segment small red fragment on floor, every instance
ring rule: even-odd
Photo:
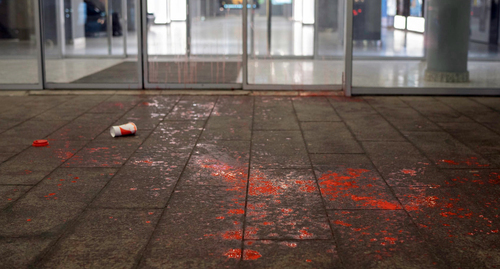
[[[230,249],[230,250],[223,254],[225,256],[229,258],[236,259],[240,259],[241,257],[241,249]]]
[[[245,249],[244,252],[244,260],[256,260],[262,257],[262,255],[258,252],[253,250],[249,250]]]
[[[274,225],[274,222],[264,222],[263,225],[269,226],[270,225]]]
[[[46,140],[35,140],[32,144],[32,146],[37,147],[44,147],[49,145],[48,141]]]
[[[74,177],[75,180],[78,180],[80,178],[78,177]]]
[[[153,215],[155,213],[153,212],[148,212],[148,215]]]
[[[136,188],[130,188],[130,190],[134,191],[138,189]]]
[[[28,222],[32,221],[30,220],[32,219],[27,219]]]
[[[47,195],[52,196],[56,194],[57,193],[51,193]]]
[[[149,224],[150,222],[151,221],[147,221],[145,222]]]
[[[312,260],[308,259],[307,258],[306,262],[312,262]]]
[[[226,217],[222,216],[218,216],[218,217],[215,218],[217,219],[224,219]]]

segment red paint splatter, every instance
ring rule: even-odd
[[[415,170],[407,169],[402,169],[401,172],[405,174],[411,175],[412,176],[416,176],[416,172]]]
[[[259,229],[255,227],[248,227],[245,232],[245,238],[252,238],[253,235],[256,235]]]
[[[303,229],[299,231],[300,233],[299,238],[301,239],[305,238],[309,238],[313,236],[313,234],[308,232],[308,231],[305,230],[307,229]]]
[[[335,173],[330,171],[326,174],[323,174],[318,180],[321,187],[321,193],[327,198],[332,201],[336,200],[340,197],[350,198],[353,202],[361,202],[360,205],[364,207],[369,206],[381,209],[399,209],[401,205],[389,202],[388,201],[371,197],[364,197],[352,195],[352,191],[355,189],[361,188],[357,183],[357,179],[360,179],[365,173],[370,172],[370,170],[364,169],[358,169],[348,168],[342,173]],[[370,184],[366,186],[370,188],[374,186]],[[377,180],[377,178],[370,178],[373,180]]]
[[[88,149],[89,153],[94,153],[101,150],[106,150],[110,149],[107,147],[98,147],[96,148],[92,148]]]
[[[481,164],[478,162],[477,161],[477,157],[471,157],[463,161],[444,160],[438,160],[437,164],[446,163],[446,164],[455,165],[459,165],[464,164],[468,166],[487,167],[491,166],[489,165],[491,164]]]
[[[396,244],[396,242],[397,238],[389,237],[384,237],[384,240],[390,243],[391,244]]]
[[[244,253],[244,255],[243,259],[246,260],[256,260],[262,257],[262,256],[259,252],[252,250],[245,249],[243,253]]]
[[[259,171],[256,171],[252,176],[250,180],[249,193],[250,196],[267,195],[276,195],[280,194],[280,189],[281,191],[282,187],[278,185],[275,185],[272,181],[267,179],[263,173]]]
[[[282,244],[288,247],[294,248],[297,247],[297,243],[287,242],[282,242]]]
[[[229,230],[231,231],[226,231],[222,236],[224,239],[229,240],[241,240],[242,238],[242,234],[241,230]]]
[[[233,215],[244,214],[244,210],[242,209],[231,209],[229,210],[228,210],[227,214]]]
[[[316,189],[314,181],[310,181],[298,180],[294,182],[297,184],[302,185],[304,185],[299,188],[300,191],[309,193],[313,193],[317,190]]]
[[[354,195],[351,195],[351,199],[354,201],[361,201],[365,202],[361,206],[365,206],[369,205],[373,207],[378,207],[376,208],[382,209],[393,210],[398,209],[401,207],[397,204],[393,203],[383,200],[375,199],[372,197],[362,197]]]
[[[334,221],[335,224],[341,225],[347,227],[351,227],[352,225],[353,224],[346,223],[342,221],[338,220]]]
[[[241,249],[230,249],[230,250],[223,254],[225,256],[230,259],[232,258],[233,259],[240,259],[241,257]]]

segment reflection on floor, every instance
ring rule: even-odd
[[[361,61],[355,60],[353,66],[353,87],[411,87],[434,88],[497,88],[500,83],[500,62],[469,62],[470,83],[436,83],[423,81],[426,65],[423,61]],[[291,90],[293,86],[312,85],[341,85],[344,66],[343,61],[311,60],[254,60],[250,59],[248,63],[248,84],[290,85]],[[220,83],[242,83],[241,61],[220,61],[220,58],[198,59],[190,62],[178,60],[168,61],[153,57],[149,65],[150,71],[149,82],[161,84]],[[46,72],[49,83],[133,83],[138,81],[137,61],[132,58],[126,61],[119,59],[77,59],[47,60]],[[0,84],[30,83],[35,84],[38,78],[35,60],[0,60]],[[200,64],[197,68],[194,63]]]
[[[298,61],[288,60],[249,60],[248,75],[248,80],[249,84],[257,84],[292,85],[300,86],[301,85],[342,85],[342,76],[344,68],[342,61],[324,61],[302,60]]]
[[[421,61],[353,61],[353,86],[364,87],[410,87],[433,88],[498,88],[500,85],[500,62],[469,62],[468,67],[470,74],[470,83],[444,83],[428,82],[424,80],[426,67],[426,63]]]
[[[500,98],[367,97],[361,98],[222,96],[104,95],[66,96],[2,96],[0,102],[0,268],[372,268],[499,268],[500,259]],[[136,136],[111,138],[109,127],[134,121],[138,128]],[[49,147],[31,147],[34,139],[48,139]]]

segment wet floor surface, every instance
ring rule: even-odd
[[[325,97],[192,96],[151,96],[93,95],[89,96],[41,96],[1,97],[0,105],[0,268],[500,268],[500,98],[426,97],[371,97],[359,98]],[[129,122],[136,122],[139,131],[135,136],[111,138],[108,127]],[[32,140],[48,138],[49,147],[31,147]]]

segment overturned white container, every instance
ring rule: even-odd
[[[128,123],[123,125],[117,126],[112,126],[110,130],[110,133],[112,137],[116,137],[129,135],[133,135],[137,132],[137,128],[135,124],[131,122]]]

